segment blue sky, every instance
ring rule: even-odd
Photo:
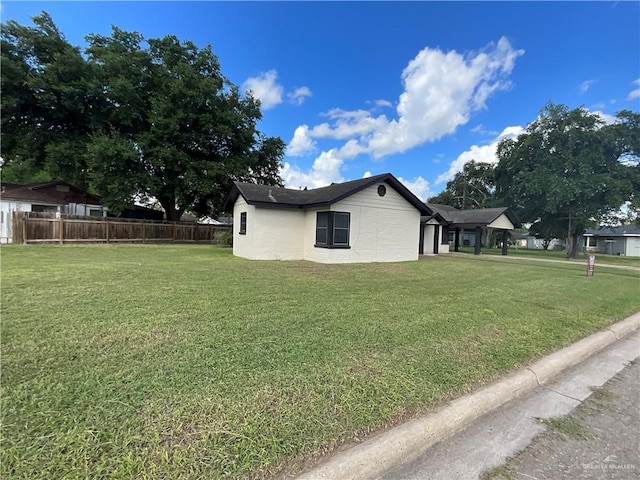
[[[422,199],[444,190],[447,180],[469,160],[495,162],[495,145],[500,138],[520,133],[548,101],[600,112],[609,122],[619,109],[640,110],[640,2],[153,2],[2,2],[2,22],[11,19],[29,25],[31,17],[45,9],[72,44],[84,46],[84,36],[91,33],[109,34],[112,25],[142,33],[147,39],[171,34],[202,46],[210,43],[220,60],[223,74],[235,84],[250,90],[263,101],[263,118],[258,127],[269,136],[279,136],[289,144],[281,173],[287,187],[312,187],[391,171]]]

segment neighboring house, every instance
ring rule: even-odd
[[[233,255],[251,259],[307,260],[324,263],[383,262],[418,260],[421,247],[427,253],[449,251],[444,234],[446,223],[441,216],[432,211],[391,174],[387,173],[362,179],[309,190],[299,190],[247,183],[236,182],[226,201],[225,211],[233,211]]]
[[[428,203],[426,205],[430,211],[441,216],[448,223],[448,240],[452,245],[455,251],[459,251],[459,246],[473,246],[476,254],[480,254],[483,236],[488,236],[492,230],[497,230],[503,233],[503,239],[508,237],[511,230],[520,227],[520,223],[507,207],[461,210],[449,205],[434,204]],[[507,242],[503,242],[503,254],[507,254]]]
[[[602,253],[635,257],[640,257],[640,227],[636,225],[627,225],[623,226],[609,228],[587,229],[584,234],[584,247],[586,252],[591,253]]]
[[[56,213],[72,215],[95,216],[105,217],[107,213],[107,208],[102,206],[99,197],[88,193],[66,182],[58,181],[22,185],[5,183],[1,184],[0,205],[0,242],[9,244],[12,240],[12,220],[13,212],[19,211],[28,212],[35,212]]]

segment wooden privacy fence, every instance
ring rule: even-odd
[[[60,215],[36,212],[13,212],[13,243],[29,244],[34,243],[80,243],[101,242],[105,243],[128,242],[152,243],[157,242],[191,242],[224,244],[232,227],[228,225],[216,225],[181,222],[174,222],[104,217],[93,217],[69,215]]]

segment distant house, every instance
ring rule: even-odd
[[[390,173],[309,190],[299,190],[236,182],[226,201],[225,211],[233,211],[233,255],[253,259],[307,260],[324,263],[381,262],[418,260],[421,247],[448,251],[448,245],[443,234],[446,223],[441,217],[433,212]]]
[[[593,229],[587,229],[584,234],[584,248],[586,252],[628,256],[635,257],[640,257],[640,227],[636,225],[626,225],[617,227]]]
[[[72,215],[93,216],[103,217],[107,215],[107,208],[102,206],[100,197],[88,193],[66,182],[59,181],[23,185],[5,183],[1,184],[0,205],[0,242],[9,244],[12,240],[12,216],[14,211],[56,213]]]
[[[511,242],[517,247],[522,247],[528,249],[544,249],[545,239],[536,237],[535,235],[531,235],[527,233],[521,233],[513,232],[510,237]],[[566,242],[564,239],[555,238],[548,240],[547,250],[566,250]]]

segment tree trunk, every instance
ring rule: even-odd
[[[175,202],[175,198],[158,198],[158,200],[164,209],[167,221],[179,221],[184,211],[185,210],[181,208],[177,208]]]
[[[577,258],[578,254],[578,239],[579,235],[573,231],[568,237],[567,254],[567,258],[572,259]]]

